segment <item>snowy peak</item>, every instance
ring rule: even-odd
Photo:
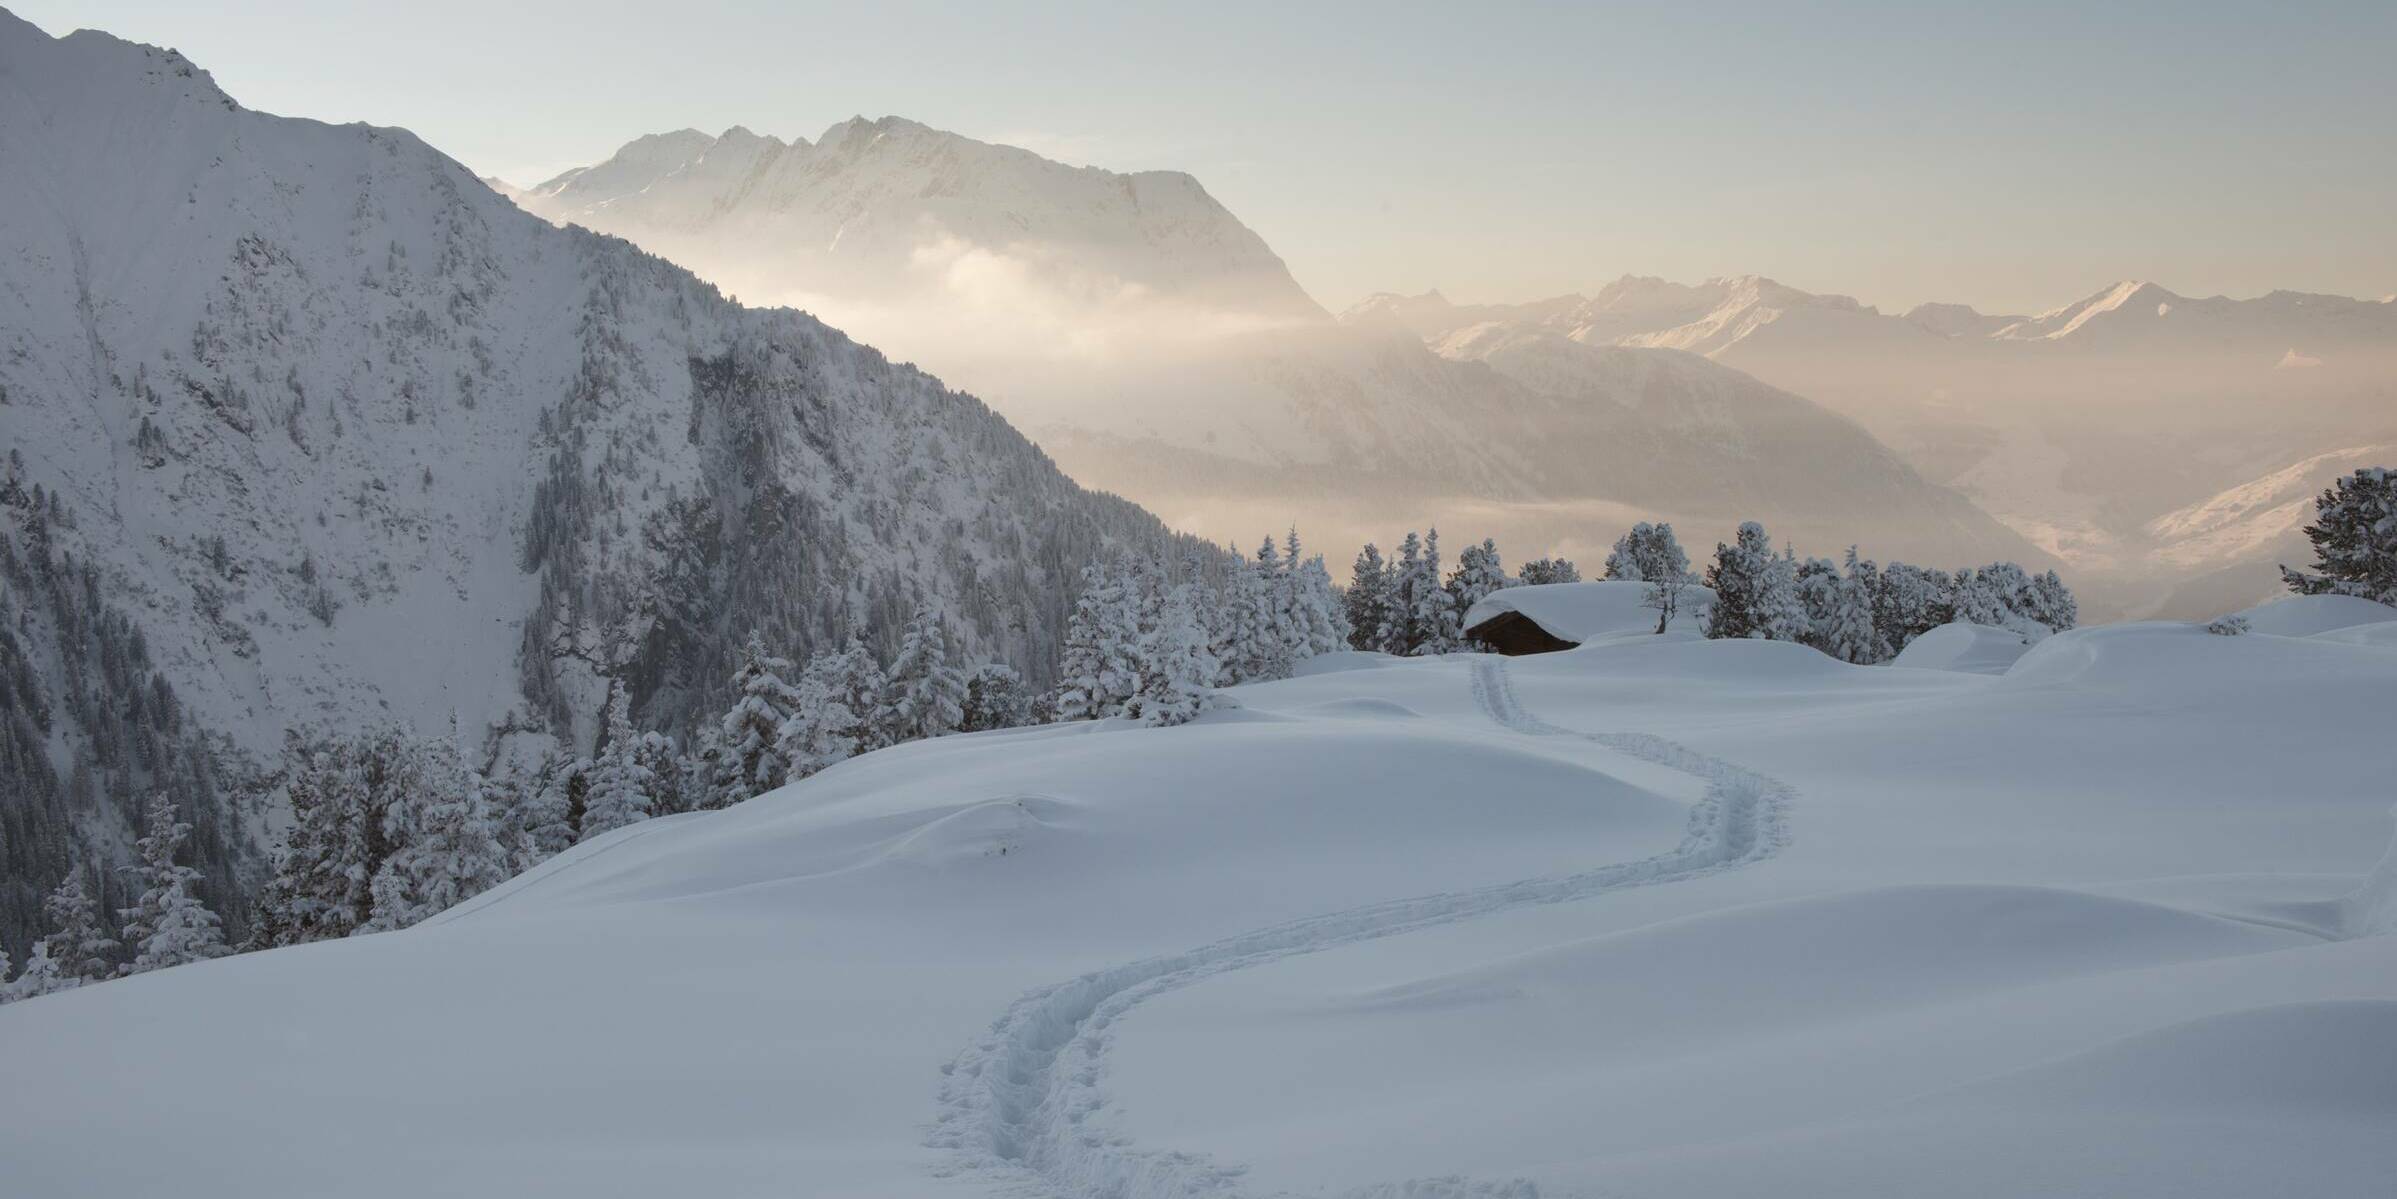
[[[1904,314],[1905,321],[1938,335],[1951,338],[1985,338],[2024,319],[2018,316],[1983,314],[1968,305],[1932,302],[1920,305]]]
[[[1829,322],[1880,320],[1879,313],[1848,296],[1809,294],[1762,276],[1717,277],[1692,286],[1653,277],[1625,275],[1590,295],[1571,294],[1523,304],[1453,305],[1434,292],[1420,298],[1381,294],[1343,313],[1344,322],[1393,320],[1436,342],[1464,327],[1492,322],[1535,325],[1589,344],[1674,349],[1716,355],[1796,311]]]
[[[2026,319],[2000,329],[1992,336],[2022,340],[2041,338],[2055,340],[2071,336],[2095,320],[2117,313],[2127,313],[2134,317],[2144,316],[2165,317],[2184,299],[2153,284],[2137,280],[2125,280],[2080,301]]]
[[[605,162],[564,174],[532,190],[522,202],[539,215],[627,237],[744,294],[805,302],[870,295],[886,302],[971,293],[996,305],[1169,302],[1278,318],[1323,319],[1278,257],[1188,174],[1166,171],[1124,173],[1060,164],[1019,148],[982,142],[903,118],[858,116],[832,125],[816,140],[784,141],[737,127],[716,138],[690,130],[637,138]],[[987,297],[993,289],[1028,289],[1032,296]]]

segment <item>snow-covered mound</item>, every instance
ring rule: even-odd
[[[1089,723],[939,739],[872,754],[732,810],[630,826],[420,928],[177,968],[0,1008],[0,1060],[37,1085],[0,1088],[0,1154],[24,1194],[786,1193],[1125,1196],[1254,1193],[1489,1195],[2019,1194],[2246,1197],[2285,1179],[2306,1195],[2376,1196],[2396,1168],[2397,1076],[2380,1067],[2397,990],[2385,733],[2397,654],[2317,638],[2226,636],[2159,622],[2050,637],[1996,682],[1953,671],[1852,667],[1788,643],[1631,637],[1530,658],[1398,659],[1232,690],[1238,708],[1176,730]]]
[[[1558,639],[1579,644],[1617,635],[1652,634],[1657,631],[1658,612],[1647,606],[1648,585],[1639,581],[1604,580],[1588,582],[1528,585],[1506,588],[1480,599],[1465,613],[1460,626],[1468,630],[1507,612],[1520,613]],[[1685,590],[1669,633],[1700,630],[1715,598],[1711,590],[1694,584]]]
[[[2287,596],[2246,610],[2238,614],[2246,620],[2251,632],[2294,637],[2304,637],[2362,626],[2397,621],[2397,608],[2360,597],[2334,595]]]
[[[2342,917],[2346,931],[2353,936],[2397,934],[2397,832],[2393,832],[2388,850],[2367,876],[2362,887],[2343,900]],[[2392,817],[2397,819],[2397,810],[2392,810]]]
[[[2397,649],[2397,621],[2380,621],[2349,626],[2311,635],[2312,639],[2337,643]]]
[[[1967,622],[1953,622],[1926,631],[1908,643],[1893,660],[1893,665],[1994,675],[2003,674],[2031,648],[2031,640],[2019,631]]]

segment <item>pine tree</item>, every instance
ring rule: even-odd
[[[1708,638],[1731,639],[1762,636],[1761,606],[1772,555],[1769,538],[1760,524],[1746,521],[1738,528],[1734,544],[1718,543],[1714,561],[1707,570],[1706,583],[1716,594],[1705,632]],[[1634,555],[1624,554],[1625,569],[1638,569]]]
[[[839,654],[833,656],[831,678],[841,703],[855,718],[842,730],[854,743],[854,754],[867,753],[888,746],[881,725],[872,717],[886,687],[886,673],[883,666],[862,640],[852,637]]]
[[[1861,663],[1887,662],[1895,652],[1881,625],[1880,610],[1883,580],[1877,565],[1871,560],[1861,558],[1852,545],[1846,554],[1836,630],[1829,638],[1834,648],[1827,651],[1847,661]]]
[[[1265,539],[1250,567],[1256,582],[1246,593],[1257,606],[1245,669],[1237,681],[1273,680],[1288,677],[1300,653],[1304,638],[1303,616],[1296,611],[1294,560],[1285,560],[1277,551],[1276,543],[1269,537]],[[1194,613],[1203,605],[1194,605]]]
[[[1411,652],[1417,655],[1435,655],[1449,652],[1457,647],[1460,635],[1458,624],[1462,613],[1455,609],[1452,597],[1443,585],[1437,528],[1430,528],[1424,538],[1420,572],[1409,593],[1415,607],[1411,622],[1421,635]]]
[[[903,632],[900,647],[888,669],[877,717],[887,742],[892,744],[941,736],[958,730],[964,718],[965,679],[954,663],[938,614],[927,606],[916,611]]]
[[[1423,545],[1421,536],[1410,530],[1402,540],[1397,559],[1391,565],[1390,587],[1376,639],[1376,649],[1398,656],[1411,656],[1422,641],[1416,597],[1426,574],[1422,559]]]
[[[2077,600],[2055,571],[2051,569],[2031,579],[2030,598],[2032,618],[2054,631],[2061,632],[2077,627],[2078,618]]]
[[[2316,500],[2316,519],[2304,530],[2317,558],[2311,573],[2282,567],[2284,584],[2301,595],[2340,594],[2397,606],[2397,470],[2384,467],[2361,468],[2328,488]]]
[[[1135,598],[1127,572],[1112,563],[1093,562],[1085,566],[1061,656],[1054,708],[1058,721],[1106,718],[1119,713],[1137,684],[1137,632]]]
[[[1753,636],[1779,641],[1804,642],[1812,630],[1812,623],[1798,592],[1795,562],[1790,556],[1767,556],[1761,576],[1761,583],[1757,596],[1757,626]]]
[[[593,761],[551,752],[527,788],[520,822],[532,861],[546,860],[572,846],[580,838],[581,822],[586,808]]]
[[[1795,566],[1795,590],[1806,619],[1807,628],[1800,641],[1827,654],[1832,654],[1829,641],[1831,630],[1838,616],[1840,573],[1837,567],[1826,558],[1810,558]]]
[[[650,774],[651,817],[662,816],[698,810],[712,797],[713,788],[704,784],[712,776],[699,770],[695,760],[682,754],[672,738],[653,729],[637,732],[633,751],[637,760]]]
[[[861,752],[863,717],[850,707],[845,665],[840,654],[823,654],[811,659],[798,684],[799,708],[779,733],[778,749],[792,778],[807,778]]]
[[[1559,557],[1549,557],[1527,562],[1521,569],[1518,576],[1523,585],[1538,585],[1581,582],[1581,577],[1576,566],[1572,561]]]
[[[1446,581],[1450,610],[1460,625],[1473,606],[1489,595],[1516,584],[1505,572],[1493,540],[1487,538],[1477,546],[1469,546],[1460,553],[1457,568]]]
[[[1874,621],[1877,633],[1894,655],[1918,636],[1955,618],[1950,598],[1951,582],[1945,572],[1920,568],[1894,561],[1881,573],[1874,599]]]
[[[1019,727],[1030,723],[1029,707],[1019,672],[1005,663],[985,662],[976,667],[968,679],[960,731],[973,732]]]
[[[100,980],[117,973],[111,959],[117,954],[118,944],[101,923],[99,908],[85,886],[81,868],[72,868],[54,891],[44,900],[44,914],[54,931],[45,939],[63,976],[79,980]]]
[[[1963,568],[1952,574],[1949,592],[1949,604],[1956,620],[1998,628],[2008,627],[2014,623],[2014,613],[1999,585],[1999,579],[1982,570]]]
[[[1751,521],[1740,525],[1735,545],[1718,544],[1714,563],[1708,569],[1706,581],[1717,597],[1708,619],[1706,635],[1711,638],[1750,638],[1802,641],[1812,628],[1798,592],[1795,563],[1773,552],[1768,535],[1759,523]]]
[[[1210,684],[1219,672],[1197,618],[1196,586],[1186,583],[1153,591],[1140,648],[1138,687],[1126,708],[1126,715],[1143,724],[1162,727],[1184,724],[1204,711],[1212,701]]]
[[[639,739],[631,724],[628,698],[621,679],[611,684],[606,741],[593,768],[581,826],[581,839],[585,840],[650,818],[655,777],[639,758]],[[769,742],[767,756],[779,759]],[[783,687],[776,694],[789,697],[789,688]]]
[[[1352,578],[1343,598],[1351,648],[1359,650],[1386,650],[1383,635],[1391,608],[1392,571],[1374,544],[1368,542],[1360,552],[1352,568]]]
[[[73,989],[86,980],[65,972],[51,955],[50,940],[46,938],[35,942],[23,967],[16,978],[0,985],[0,1003],[12,1002]],[[7,955],[0,950],[0,978],[6,978],[8,968]]]
[[[741,662],[731,679],[738,698],[718,722],[719,784],[725,803],[736,802],[782,785],[785,765],[775,748],[782,728],[796,709],[797,697],[787,678],[793,670],[791,661],[767,653],[759,634],[753,632],[744,648]]]
[[[386,831],[393,847],[374,881],[375,912],[369,927],[377,931],[404,929],[509,879],[517,856],[483,776],[465,761],[455,746],[455,728],[451,743],[420,741],[415,744],[414,785],[386,806]]]
[[[136,956],[124,973],[136,974],[220,956],[226,952],[219,919],[196,894],[199,872],[174,861],[192,827],[178,819],[171,801],[162,791],[154,794],[145,812],[145,832],[136,845],[145,889],[135,907],[124,910],[128,938],[136,942]]]
[[[1219,683],[1227,685],[1271,677],[1283,650],[1272,583],[1265,574],[1243,562],[1226,571],[1215,605],[1216,619],[1212,622],[1211,651],[1219,664]]]
[[[1340,651],[1348,647],[1351,631],[1347,615],[1324,559],[1316,554],[1295,567],[1293,583],[1296,611],[1303,630],[1297,640],[1301,658]]]

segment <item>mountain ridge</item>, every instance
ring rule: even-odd
[[[34,623],[37,699],[64,718],[37,755],[0,761],[0,803],[65,810],[75,831],[20,881],[47,888],[75,855],[106,863],[129,846],[136,792],[167,779],[196,824],[258,826],[266,813],[232,809],[242,776],[268,766],[287,732],[407,723],[428,734],[454,718],[465,749],[483,761],[591,747],[611,683],[623,683],[638,726],[684,734],[723,705],[739,644],[754,630],[783,653],[865,639],[886,653],[919,605],[941,610],[961,648],[1045,679],[1062,634],[1074,571],[1106,547],[1180,555],[1198,548],[1128,501],[1083,489],[986,405],[799,312],[741,307],[690,273],[617,239],[543,223],[407,132],[272,116],[239,107],[181,55],[85,31],[58,40],[9,15],[0,37],[0,156],[39,168],[0,174],[0,434],[9,445],[10,543],[89,572],[88,587],[0,589],[0,600],[63,613]],[[70,639],[86,626],[126,629],[120,640],[145,647],[172,707],[212,739],[190,779],[107,746],[100,714],[147,701],[148,679],[94,674]],[[0,939],[21,953],[27,913],[0,909]],[[221,889],[241,862],[208,863]]]

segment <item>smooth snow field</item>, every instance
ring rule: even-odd
[[[2397,906],[2397,643],[2351,609],[2293,600],[2232,637],[2177,623],[2100,627],[2045,638],[2009,665],[1958,653],[1944,669],[1846,666],[1795,644],[1627,636],[1536,658],[1336,656],[1290,680],[1232,689],[1231,707],[1174,730],[1091,723],[947,738],[873,754],[726,812],[655,820],[591,842],[419,928],[186,966],[0,1008],[0,1194],[34,1196],[1414,1196],[2389,1196],[2397,1186]]]

